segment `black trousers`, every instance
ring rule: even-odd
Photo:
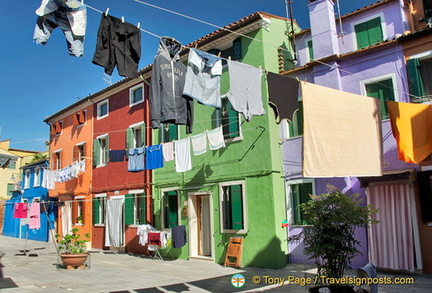
[[[141,34],[139,29],[135,26],[129,23],[124,22],[120,19],[109,15],[102,14],[100,25],[98,30],[96,48],[92,62],[92,63],[105,68],[105,73],[111,75],[116,65],[119,76],[137,78],[138,66],[141,55]]]

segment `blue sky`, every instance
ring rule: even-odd
[[[11,139],[11,148],[41,151],[46,149],[45,142],[49,137],[49,127],[42,121],[47,117],[70,105],[78,100],[103,89],[109,85],[105,80],[104,69],[92,63],[96,40],[101,14],[87,7],[87,26],[84,56],[80,58],[69,56],[63,34],[59,28],[55,29],[44,47],[33,42],[33,33],[37,17],[35,12],[42,0],[4,0],[0,12],[0,26],[2,30],[0,41],[1,70],[0,87],[0,110],[0,140]],[[109,7],[109,14],[119,18],[124,17],[125,21],[134,24],[140,23],[141,28],[160,36],[172,36],[183,44],[187,44],[217,29],[212,26],[195,21],[130,0],[83,0],[85,4],[104,12]],[[257,11],[261,11],[286,17],[285,0],[220,0],[216,1],[198,0],[147,0],[143,2],[159,6],[222,27]],[[142,31],[142,55],[139,66],[140,69],[151,63],[157,49],[159,39]],[[293,16],[302,29],[309,27],[307,0],[293,0]],[[339,0],[342,15],[376,2],[371,0]],[[115,71],[110,79],[113,83],[121,79]]]

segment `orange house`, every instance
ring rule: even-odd
[[[87,233],[91,233],[92,223],[92,204],[91,200],[92,164],[91,160],[92,154],[93,106],[90,100],[81,100],[73,104],[48,117],[44,120],[50,127],[49,154],[49,171],[47,177],[47,184],[49,191],[49,197],[58,200],[59,210],[59,216],[57,224],[57,232],[62,235],[68,233],[71,229],[75,227],[79,229],[79,234],[83,235]]]

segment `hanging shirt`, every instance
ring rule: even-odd
[[[230,87],[227,96],[234,110],[243,114],[246,120],[248,121],[255,115],[261,115],[265,114],[262,102],[261,74],[261,70],[250,65],[234,61],[227,60],[229,73]]]
[[[186,229],[184,225],[179,225],[181,226],[174,226],[172,229],[172,244],[173,248],[179,248],[183,247],[186,243],[187,242],[186,233]]]
[[[220,148],[225,147],[224,137],[223,135],[223,131],[222,127],[219,127],[207,132],[207,134],[209,145],[210,150],[216,150]]]
[[[298,102],[299,82],[295,79],[284,76],[270,72],[268,72],[267,77],[268,88],[269,96],[269,104],[274,110],[276,119],[276,123],[280,123],[281,119],[288,119],[292,121],[293,117],[293,113],[298,109]]]
[[[203,154],[206,152],[207,152],[207,137],[206,133],[201,133],[190,137],[194,154],[196,156]]]
[[[147,146],[146,149],[146,155],[145,162],[146,168],[147,170],[161,168],[165,165],[164,164],[162,149],[162,145],[160,143],[159,145]]]
[[[183,94],[191,97],[203,104],[221,109],[221,99],[220,88],[222,72],[222,62],[221,58],[209,53],[190,48],[188,58],[188,63]]]
[[[188,171],[192,169],[191,157],[190,144],[190,137],[176,141],[175,142],[175,154],[176,172],[183,172]]]
[[[144,166],[144,155],[145,151],[143,147],[139,148],[129,149],[128,154],[128,171],[133,172],[141,171],[145,169]]]

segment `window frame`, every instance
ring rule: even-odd
[[[53,152],[53,161],[54,170],[58,170],[62,169],[62,149],[61,149]]]
[[[359,45],[357,41],[357,33],[355,29],[355,26],[362,24],[377,18],[380,18],[381,29],[382,35],[382,41],[386,40],[388,37],[385,24],[385,22],[384,13],[382,12],[363,18],[351,23],[351,29],[353,33],[353,43],[356,51],[357,50],[361,49],[366,47],[359,48]],[[368,46],[373,45],[372,43]]]
[[[146,124],[142,121],[129,126],[129,127],[126,131],[126,148],[129,149],[134,148],[138,148],[146,146]],[[136,140],[138,135],[140,137],[140,141]]]
[[[92,217],[93,225],[96,226],[105,226],[106,211],[107,201],[107,196],[106,192],[101,194],[95,194],[92,204]],[[97,222],[96,219],[96,215],[99,220]],[[98,204],[95,204],[95,203],[97,199]],[[97,207],[97,212],[96,210]]]
[[[247,196],[246,183],[243,179],[238,181],[233,181],[221,183],[219,185],[219,195],[220,217],[220,229],[221,233],[242,234],[248,234],[248,229]],[[233,186],[235,185],[240,185],[241,187],[242,206],[242,210],[243,228],[241,229],[231,229],[225,228],[224,221],[225,223],[225,209],[224,202],[225,204],[224,192],[224,188],[228,186]]]
[[[97,120],[102,119],[109,116],[109,99],[106,99],[102,101],[98,103],[97,104]],[[106,114],[102,115],[101,112],[101,107],[106,104],[107,110],[106,109]]]
[[[124,214],[125,212],[125,225],[134,226],[143,224],[147,224],[147,206],[146,197],[144,189],[138,190],[129,190],[125,196],[125,203],[124,205],[125,209]],[[129,214],[131,211],[128,210],[130,203],[132,208],[132,221],[128,221],[130,216]],[[140,216],[144,213],[144,219]],[[132,203],[127,201],[132,200]],[[142,209],[144,205],[144,212]]]
[[[223,113],[224,103],[227,103],[232,106],[229,101],[229,99],[225,96],[226,97],[222,97],[222,105],[221,109],[215,109],[216,113],[215,115],[216,119],[215,118],[216,123],[215,128],[220,127],[222,126],[224,141],[228,143],[231,142],[239,141],[243,140],[242,128],[241,113],[238,112],[233,109],[232,110],[237,113],[238,136],[232,137],[228,137],[231,133],[227,132],[227,128],[226,124],[224,127],[224,120],[229,120],[230,116],[223,117]]]
[[[26,169],[24,172],[24,189],[29,189],[30,187],[31,174],[31,170],[30,169]]]
[[[95,165],[96,167],[100,167],[108,165],[109,161],[109,136],[108,134],[104,134],[99,136],[94,139],[98,141],[96,148],[97,147],[98,148],[97,153],[95,149],[94,152],[95,150],[94,156],[98,155],[98,156],[95,161]],[[105,145],[105,149],[102,149],[101,139],[102,140],[106,141]]]
[[[81,226],[85,224],[85,207],[86,205],[84,204],[85,198],[85,196],[75,196],[74,200],[76,203],[76,209],[71,209],[77,214],[73,215],[74,226],[75,225],[79,225]],[[79,223],[78,218],[79,217],[81,217],[81,223]]]
[[[360,90],[362,95],[368,97],[366,87],[367,85],[376,84],[382,81],[386,81],[391,79],[393,91],[394,101],[399,102],[399,100],[397,84],[396,74],[394,73],[391,73],[379,76],[378,76],[364,80],[360,80]],[[382,120],[389,119],[389,117],[385,118],[383,115]],[[385,99],[384,101],[380,103],[385,103]]]
[[[316,194],[316,186],[315,179],[297,179],[295,180],[287,181],[285,185],[286,191],[286,199],[287,205],[286,216],[288,223],[292,226],[305,226],[305,224],[303,224],[295,223],[296,214],[296,207],[294,207],[294,203],[293,192],[291,186],[295,185],[306,184],[312,184],[312,194]]]
[[[162,189],[161,192],[161,225],[162,229],[169,229],[173,227],[169,227],[169,223],[167,223],[167,219],[166,218],[167,214],[167,210],[165,205],[166,201],[166,196],[170,196],[167,194],[170,192],[176,192],[177,208],[177,214],[176,212],[177,221],[176,225],[180,225],[181,216],[180,197],[180,191],[176,188],[169,188],[165,189]]]
[[[34,170],[34,178],[33,187],[38,187],[42,184],[40,184],[42,168],[40,167],[36,167]]]
[[[129,106],[132,107],[139,104],[143,103],[145,99],[144,88],[144,84],[142,83],[139,84],[130,88],[129,91]],[[138,101],[133,101],[135,96],[134,93],[141,88],[141,99]]]
[[[87,110],[81,110],[77,112],[76,112],[73,117],[73,125],[78,127],[84,125],[86,123],[87,119]]]

